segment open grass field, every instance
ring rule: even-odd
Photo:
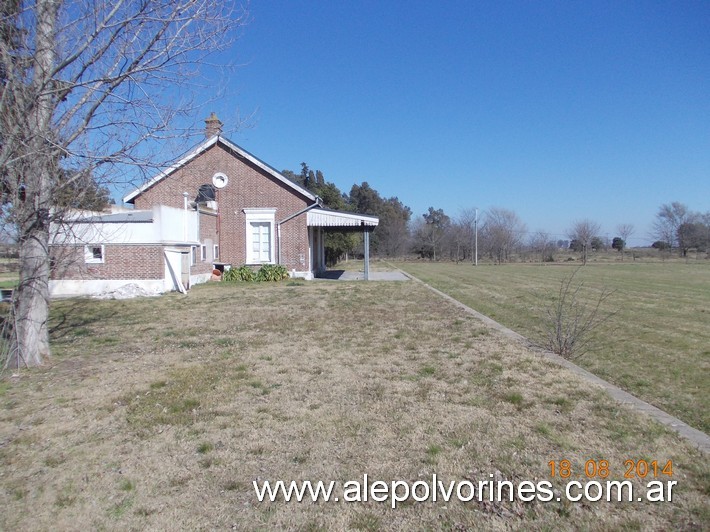
[[[274,284],[196,286],[189,294],[126,301],[68,300],[54,302],[52,313],[53,360],[45,367],[0,380],[0,530],[282,529],[307,530],[640,529],[700,529],[710,521],[710,471],[706,457],[664,427],[615,404],[602,391],[490,329],[417,283],[290,282]],[[557,491],[563,489],[563,480],[550,477],[549,461],[571,460],[574,480],[582,480],[586,460],[609,460],[610,479],[623,480],[625,460],[673,461],[673,502],[475,502],[403,502],[395,509],[382,502],[258,502],[252,484],[253,480],[362,480],[363,475],[388,482],[429,480],[434,473],[443,481],[550,480]],[[636,478],[632,481],[638,491],[645,482]]]
[[[600,326],[593,336],[594,349],[575,361],[590,371],[683,420],[698,429],[710,434],[710,267],[708,263],[642,263],[590,264],[578,270],[573,284],[583,283],[581,295],[592,305],[602,289],[614,291],[602,306],[602,312],[616,312],[613,318]],[[579,267],[572,265],[513,264],[498,266],[486,265],[476,268],[469,264],[419,262],[397,264],[402,268],[471,307],[533,340],[543,340],[546,329],[546,311],[558,293],[562,279],[572,274]]]

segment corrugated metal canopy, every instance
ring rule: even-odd
[[[307,225],[315,227],[352,228],[360,227],[365,228],[373,228],[377,226],[379,222],[378,218],[373,216],[341,211],[336,211],[320,208],[313,208],[307,212]]]

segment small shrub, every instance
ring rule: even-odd
[[[232,268],[226,271],[223,276],[223,280],[227,282],[252,282],[256,280],[256,277],[252,269],[245,265],[236,268]]]
[[[281,265],[264,264],[259,270],[256,275],[256,281],[261,282],[265,281],[268,282],[275,282],[290,278],[287,269]]]
[[[227,282],[272,282],[284,280],[289,278],[288,270],[284,266],[280,265],[265,264],[255,273],[251,268],[245,265],[236,268],[232,268],[224,272],[223,276],[223,280]]]
[[[616,312],[605,312],[603,305],[613,292],[603,289],[596,300],[586,304],[580,293],[583,283],[572,284],[579,268],[568,277],[561,281],[559,291],[552,305],[546,311],[546,340],[543,347],[569,360],[582,356],[592,348],[592,333],[605,322],[613,318]]]

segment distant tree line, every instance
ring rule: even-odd
[[[656,240],[651,246],[660,250],[666,250],[671,252],[676,249],[681,256],[687,256],[689,251],[708,252],[710,248],[710,211],[703,213],[691,211],[685,204],[678,202],[660,205],[653,227]]]
[[[514,211],[500,207],[494,207],[479,213],[477,209],[465,209],[457,216],[450,216],[442,208],[429,207],[425,214],[413,218],[411,209],[396,197],[384,198],[366,182],[353,185],[349,193],[342,193],[335,184],[327,181],[320,170],[313,170],[304,162],[299,173],[285,169],[282,174],[322,198],[326,208],[379,216],[380,223],[371,235],[371,254],[383,257],[400,257],[411,255],[430,260],[476,261],[476,255],[497,264],[518,260],[535,260],[541,262],[554,262],[556,254],[562,251],[572,251],[579,254],[584,265],[592,253],[611,250],[616,251],[624,259],[630,237],[635,233],[635,227],[630,223],[619,224],[612,239],[601,236],[601,225],[596,221],[585,219],[574,221],[566,233],[567,239],[552,238],[550,234],[541,230],[531,232]],[[673,202],[660,207],[653,225],[655,241],[651,247],[668,252],[676,251],[684,257],[692,250],[703,252],[710,250],[710,212],[703,214],[691,211],[683,203]],[[360,233],[327,231],[325,239],[326,259],[329,266],[348,256],[362,254],[362,237]]]

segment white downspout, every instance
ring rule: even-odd
[[[277,224],[277,232],[278,252],[278,258],[277,262],[280,266],[281,264],[281,225],[282,221]]]

